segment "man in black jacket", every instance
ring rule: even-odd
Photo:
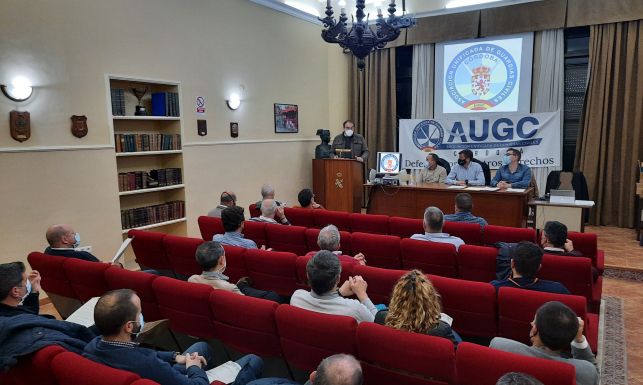
[[[25,266],[22,262],[13,262],[11,263],[0,264],[0,317],[9,317],[22,314],[28,314],[39,315],[39,297],[41,276],[38,271],[32,271],[27,277]]]
[[[44,252],[46,254],[80,259],[92,262],[99,262],[99,259],[90,253],[85,251],[78,251],[74,249],[80,245],[80,235],[71,226],[63,224],[51,225],[47,230],[46,237],[49,245]]]

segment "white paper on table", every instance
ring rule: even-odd
[[[575,200],[575,204],[578,205],[583,205],[594,206],[595,204],[595,202],[590,200]]]
[[[521,193],[525,191],[527,189],[521,188],[509,188],[505,191],[510,192],[512,192]]]
[[[485,191],[486,189],[486,187],[467,187],[466,190],[471,191]]]
[[[452,325],[453,319],[453,318],[448,315],[444,313],[440,313],[440,320],[446,323],[450,326]]]
[[[234,382],[238,374],[241,370],[241,366],[235,362],[229,360],[228,362],[207,371],[206,372],[209,382],[219,381],[228,384]]]
[[[79,308],[64,321],[75,323],[87,327],[91,327],[94,323],[94,309],[99,298],[100,297],[93,297]]]
[[[449,189],[464,189],[467,187],[465,186],[456,185],[452,185],[447,188]]]

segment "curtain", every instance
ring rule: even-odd
[[[412,102],[411,119],[424,119],[433,117],[433,92],[434,44],[420,44],[413,46],[412,77]]]
[[[621,227],[632,227],[634,223],[635,198],[634,194],[638,171],[635,163],[643,154],[643,138],[641,131],[643,123],[643,20],[634,21],[590,26],[590,64],[588,88],[583,113],[583,123],[579,135],[574,166],[586,176],[590,199],[595,200],[596,204],[589,221],[597,225],[617,225]]]
[[[540,195],[544,194],[548,174],[552,171],[562,169],[563,120],[564,94],[564,29],[537,31],[535,35],[534,60],[534,68],[532,86],[532,112],[552,112],[560,109],[560,139],[559,143],[561,156],[560,160],[561,164],[559,167],[540,167],[532,169]]]
[[[366,58],[366,68],[361,72],[357,69],[356,60],[352,55],[350,72],[351,86],[349,91],[350,103],[349,114],[355,122],[356,130],[365,137],[370,153],[365,171],[368,172],[368,168],[375,168],[376,162],[376,152],[381,151],[395,151],[397,138],[396,77],[396,61],[395,48],[390,48],[375,51]]]

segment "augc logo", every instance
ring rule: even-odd
[[[478,111],[489,109],[502,103],[513,91],[518,79],[518,70],[515,60],[508,51],[498,45],[482,43],[467,48],[458,53],[449,65],[446,72],[445,83],[448,94],[454,102],[465,108]]]
[[[425,151],[430,151],[439,148],[443,141],[444,137],[444,130],[440,123],[434,120],[423,120],[413,129],[412,137],[414,145],[419,149]]]

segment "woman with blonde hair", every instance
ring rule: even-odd
[[[379,311],[375,318],[375,322],[397,329],[436,336],[450,339],[456,345],[463,340],[460,337],[445,320],[451,320],[448,316],[441,313],[440,295],[427,277],[419,270],[412,270],[400,278],[394,287],[388,311]]]

